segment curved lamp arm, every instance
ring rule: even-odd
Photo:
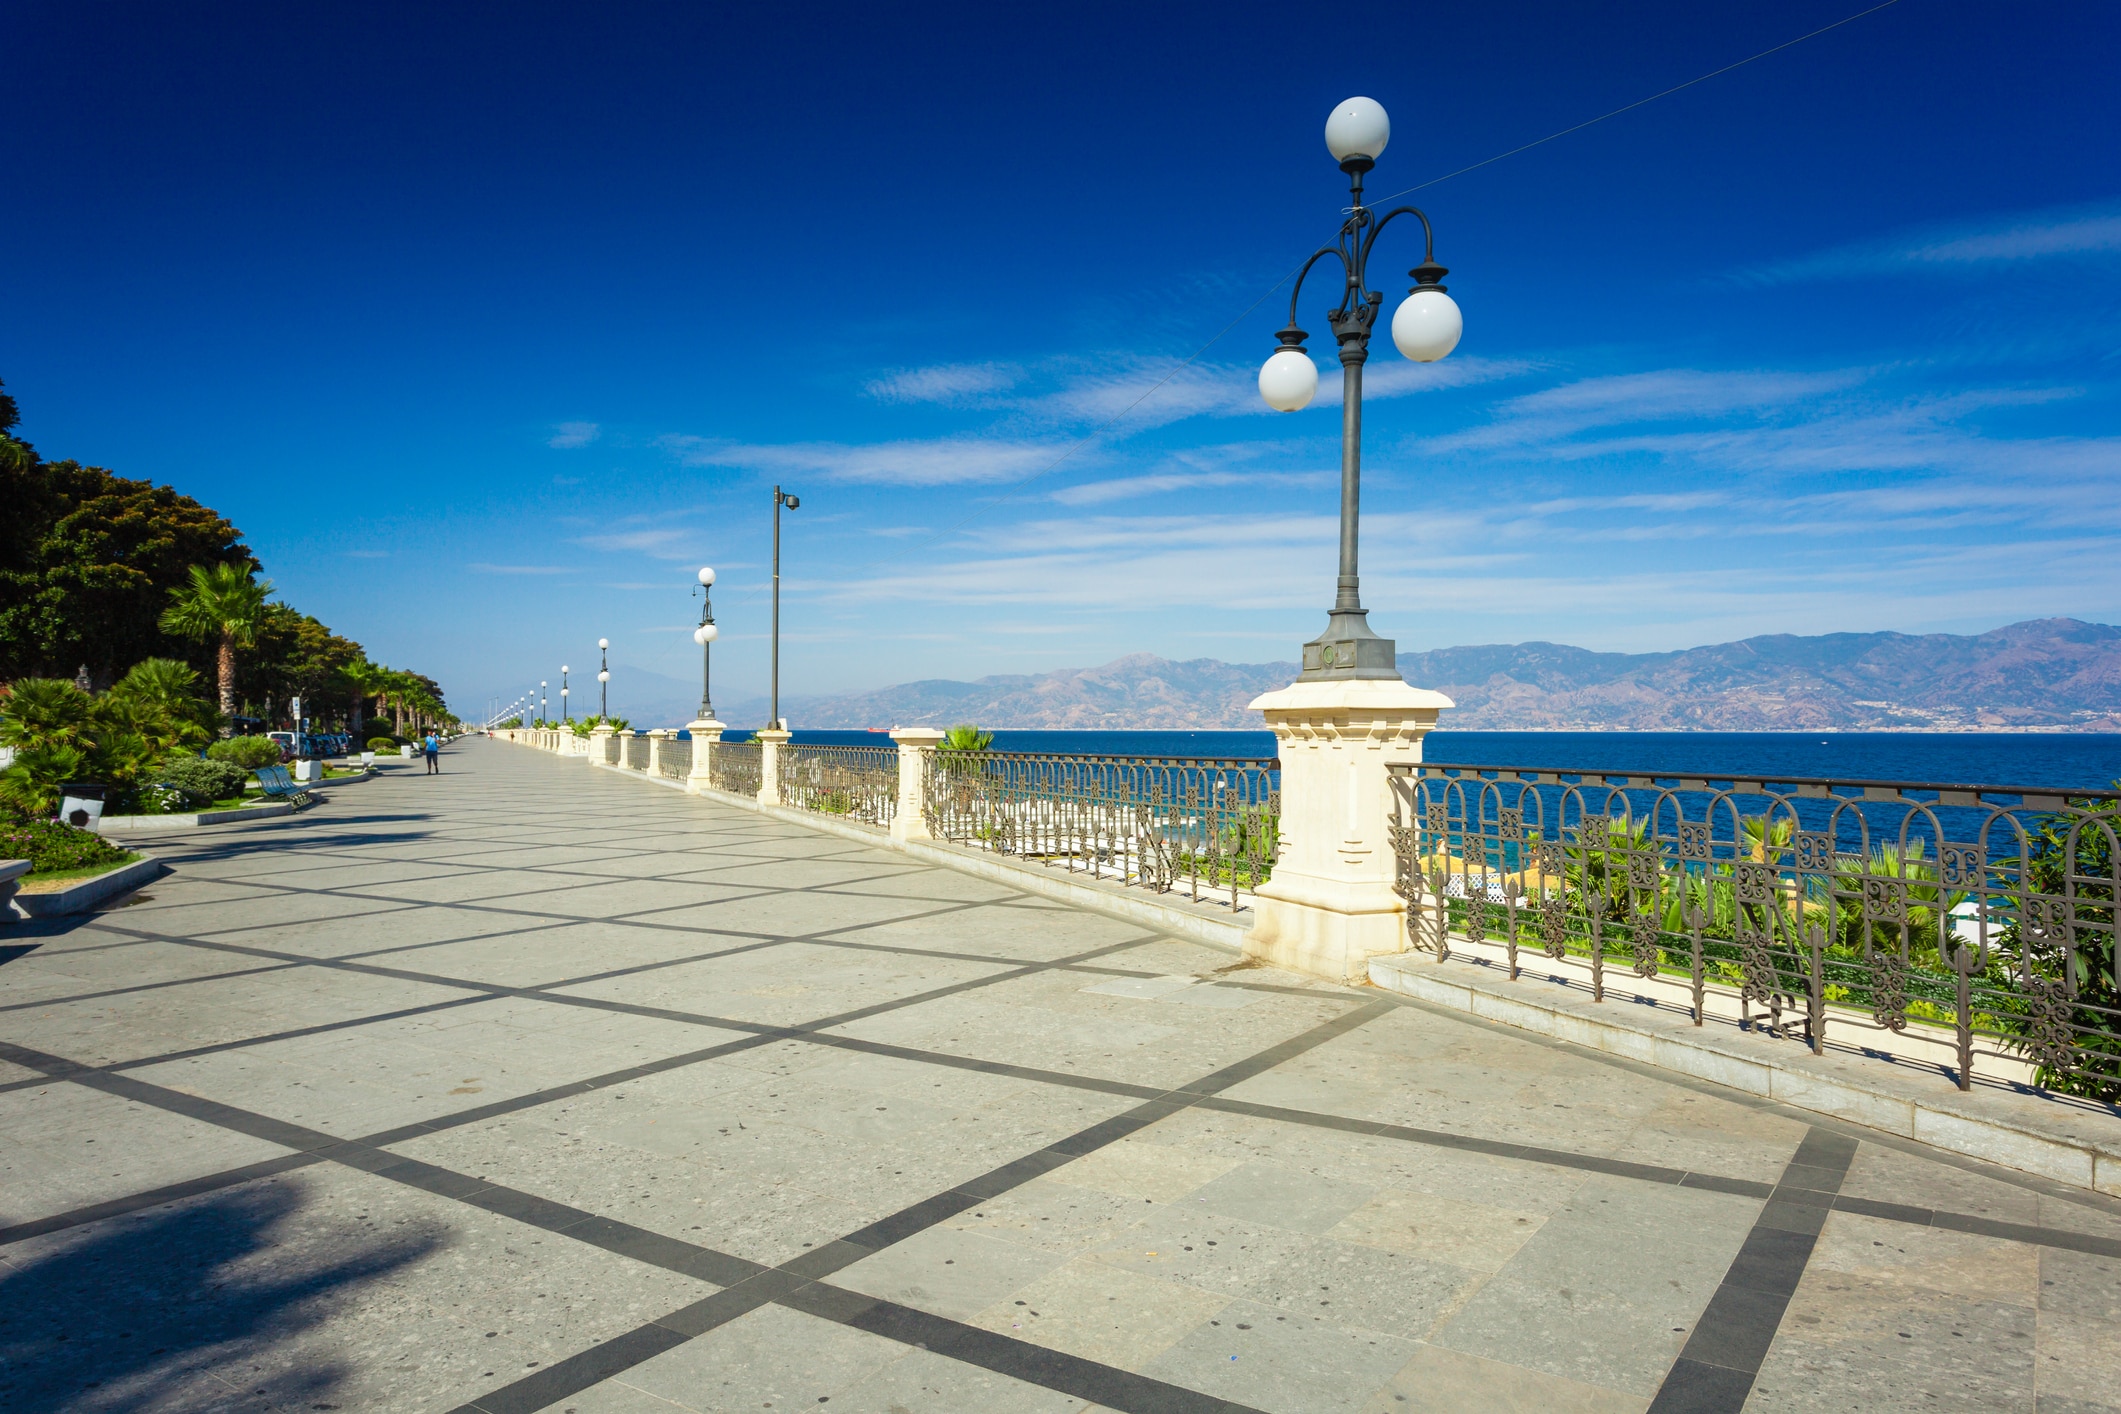
[[[1303,283],[1309,272],[1319,259],[1331,255],[1341,259],[1345,269],[1348,265],[1347,255],[1338,245],[1319,248],[1301,267],[1292,290],[1288,327],[1292,331],[1297,328],[1297,309]]]

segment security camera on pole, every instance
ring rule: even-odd
[[[695,794],[710,783],[713,755],[725,726],[717,720],[711,702],[711,644],[720,634],[711,610],[711,589],[717,576],[711,567],[702,567],[697,573],[697,592],[702,602],[700,621],[692,636],[703,652],[702,697],[696,718],[686,727],[692,743],[691,767],[687,779],[687,789]]]
[[[1329,256],[1343,265],[1338,304],[1326,313],[1343,365],[1341,501],[1337,591],[1323,633],[1303,646],[1302,670],[1295,684],[1252,701],[1277,736],[1282,778],[1278,857],[1272,877],[1259,891],[1245,952],[1274,965],[1353,982],[1365,980],[1369,956],[1406,950],[1405,905],[1394,889],[1394,853],[1387,839],[1387,765],[1420,761],[1422,739],[1452,701],[1441,693],[1410,687],[1398,674],[1395,643],[1372,632],[1361,603],[1357,570],[1362,371],[1384,295],[1367,286],[1368,259],[1382,230],[1400,216],[1413,216],[1423,230],[1423,261],[1408,273],[1415,284],[1390,321],[1394,344],[1411,360],[1431,363],[1451,353],[1462,332],[1462,316],[1440,281],[1448,271],[1434,260],[1433,231],[1425,214],[1409,205],[1378,216],[1363,202],[1363,180],[1389,142],[1390,119],[1375,100],[1355,97],[1336,106],[1324,130],[1329,151],[1351,182],[1351,200],[1335,243],[1322,248],[1304,265],[1292,294],[1289,322],[1258,378],[1262,396],[1276,411],[1297,412],[1310,403],[1318,379],[1296,320],[1304,276]]]

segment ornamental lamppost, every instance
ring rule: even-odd
[[[608,721],[608,684],[610,675],[608,669],[608,638],[601,638],[597,641],[600,652],[600,669],[598,675],[600,687],[600,702],[599,719]]]
[[[539,697],[540,708],[539,717],[541,724],[548,720],[549,708],[549,700],[545,693],[548,683],[542,679],[539,685],[540,690]]]
[[[698,593],[702,599],[700,623],[691,636],[703,649],[703,688],[698,720],[708,722],[715,720],[711,702],[711,644],[718,636],[718,630],[711,612],[711,588],[717,578],[712,567],[702,567],[698,572]]]
[[[568,678],[569,669],[568,665],[563,665],[561,670],[563,675],[563,684],[561,693],[563,708],[562,722],[564,726],[569,719],[568,699],[569,695]]]
[[[1303,346],[1308,334],[1297,326],[1297,305],[1305,276],[1323,257],[1337,257],[1345,273],[1339,303],[1327,314],[1344,368],[1338,589],[1324,633],[1304,646],[1302,681],[1398,678],[1395,643],[1372,632],[1359,598],[1358,545],[1362,375],[1372,329],[1384,297],[1367,285],[1367,266],[1376,239],[1394,218],[1409,213],[1423,225],[1424,261],[1409,272],[1415,283],[1391,320],[1392,341],[1404,355],[1417,362],[1435,362],[1452,352],[1462,335],[1462,315],[1440,281],[1449,272],[1433,259],[1433,231],[1425,214],[1413,206],[1400,206],[1380,217],[1363,203],[1363,180],[1389,142],[1389,116],[1376,101],[1358,96],[1336,106],[1325,128],[1326,145],[1351,183],[1351,204],[1335,243],[1319,249],[1303,266],[1291,298],[1289,325],[1277,336],[1281,345],[1262,366],[1258,381],[1263,399],[1277,411],[1294,412],[1309,404],[1317,387],[1318,371]]]
[[[772,559],[772,636],[770,702],[770,728],[783,729],[778,707],[780,548],[781,541],[780,522],[783,505],[790,511],[799,508],[800,502],[796,495],[785,493],[777,484],[774,489],[773,544]]]

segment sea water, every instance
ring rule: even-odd
[[[1434,763],[1716,777],[1807,778],[2106,789],[2121,781],[2121,735],[2061,733],[1796,733],[1485,731],[1436,730],[1424,741],[1424,760]],[[1083,755],[1174,756],[1258,759],[1275,756],[1274,738],[1268,731],[1094,731],[1002,729],[994,731],[995,750]],[[890,738],[882,732],[795,730],[796,743],[888,746]],[[724,740],[747,740],[749,732],[729,732]]]

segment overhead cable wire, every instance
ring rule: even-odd
[[[1064,448],[1059,454],[932,535],[894,551],[874,564],[887,565],[942,541],[982,514],[1013,499],[1022,490],[1052,473],[1196,363],[1296,274],[1301,265],[1282,275],[1238,315],[1124,407]],[[1376,206],[1434,186],[1542,146],[1689,89],[1899,4],[1901,0],[1883,0],[1864,9],[1699,76],[1377,200]],[[735,597],[748,600],[767,587],[759,584]]]

